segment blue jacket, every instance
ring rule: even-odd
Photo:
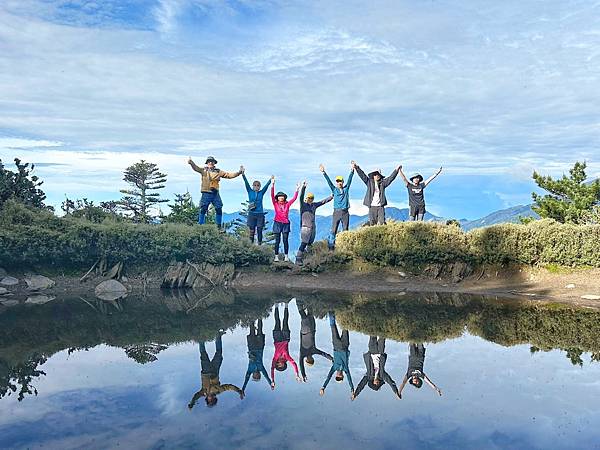
[[[271,182],[271,180],[268,181],[261,190],[257,192],[253,190],[246,177],[245,174],[242,174],[243,179],[245,184],[248,195],[248,201],[255,204],[256,206],[254,210],[249,210],[247,213],[257,215],[264,214],[263,205],[263,198],[269,187]]]
[[[326,388],[334,372],[338,370],[342,370],[346,374],[351,390],[354,391],[354,387],[350,372],[348,363],[350,351],[334,350],[334,354],[333,363],[328,375],[323,385],[323,388]]]
[[[271,380],[265,367],[263,363],[263,350],[253,350],[248,352],[248,357],[249,359],[248,364],[248,368],[246,373],[245,380],[242,390],[245,390],[249,380],[251,374],[258,371],[262,373],[269,385],[271,384]]]
[[[347,184],[340,190],[330,179],[326,172],[322,172],[331,190],[334,197],[334,206],[333,204],[335,210],[342,209],[348,209],[350,206],[350,200],[349,191],[353,176],[354,172],[352,169],[347,180]]]

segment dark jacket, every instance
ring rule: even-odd
[[[364,205],[370,207],[375,193],[375,185],[374,172],[367,176],[361,168],[357,165],[355,167],[359,176],[367,186],[367,190],[363,202]],[[380,206],[387,206],[387,200],[385,194],[385,189],[394,181],[398,174],[398,168],[396,168],[389,176],[383,177],[379,182]]]
[[[371,357],[371,353],[368,352],[363,354],[363,356],[367,372],[358,384],[355,394],[356,398],[368,382],[370,386],[374,386],[373,382],[375,378],[375,368]],[[395,382],[385,370],[385,365],[387,358],[387,354],[382,353],[380,357],[380,375],[381,385],[388,383],[395,394],[398,394],[398,389]]]
[[[321,201],[317,202],[314,201],[310,204],[304,201],[304,198],[306,187],[302,185],[300,196],[300,202],[301,224],[302,227],[315,228],[315,216],[317,208],[325,204],[333,199],[333,195],[332,195]]]
[[[333,362],[333,357],[329,354],[317,348],[315,339],[316,327],[315,317],[311,314],[306,314],[303,309],[299,308],[299,311],[301,315],[300,349],[300,356],[299,361],[301,376],[306,379],[305,362],[305,358],[309,356],[320,355]]]

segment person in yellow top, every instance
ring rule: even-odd
[[[215,220],[218,228],[221,228],[222,224],[223,204],[219,192],[219,183],[221,179],[229,179],[236,178],[244,172],[244,167],[240,165],[240,170],[234,173],[221,170],[216,167],[217,161],[214,157],[210,156],[206,158],[205,167],[200,167],[194,163],[190,156],[188,159],[188,163],[194,170],[202,175],[201,182],[201,192],[200,211],[198,221],[199,224],[204,224],[206,219],[206,215],[211,204],[214,206],[216,214]]]
[[[201,374],[202,388],[196,392],[188,405],[188,409],[192,409],[196,403],[201,397],[205,397],[206,407],[214,407],[217,403],[217,395],[227,391],[236,391],[242,400],[244,397],[244,392],[236,386],[231,384],[221,384],[219,377],[220,368],[223,361],[222,352],[222,344],[221,333],[218,333],[215,340],[216,346],[216,351],[211,361],[206,350],[204,341],[199,343],[201,366]]]

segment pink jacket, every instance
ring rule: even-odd
[[[275,184],[273,183],[271,187],[271,194],[272,200],[274,207],[275,212],[275,216],[274,221],[281,223],[289,223],[289,210],[292,204],[294,203],[298,196],[298,191],[296,191],[292,199],[282,204],[280,204],[275,196]]]
[[[289,353],[288,345],[290,341],[284,341],[280,342],[274,342],[275,352],[273,358],[271,368],[271,377],[274,383],[275,379],[275,365],[276,361],[280,359],[284,359],[292,364],[295,372],[296,376],[299,376],[298,367],[296,363]]]

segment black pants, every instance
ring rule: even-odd
[[[265,345],[265,336],[263,332],[263,324],[262,319],[259,319],[256,328],[253,322],[250,326],[249,333],[247,336],[247,343],[249,351],[255,350],[259,350],[264,349]]]
[[[282,237],[283,239],[284,254],[287,255],[289,251],[289,233],[287,232],[283,232],[281,233],[275,233],[275,245],[274,243],[275,254],[278,255],[281,241]]]
[[[218,376],[223,359],[222,352],[222,342],[221,335],[217,334],[215,341],[216,345],[216,350],[212,360],[210,358],[206,350],[204,342],[200,342],[199,345],[201,365],[201,373],[206,374],[210,374]]]
[[[289,326],[289,311],[286,305],[284,310],[283,325],[280,318],[279,311],[278,307],[275,308],[275,326],[273,330],[273,337],[275,342],[289,341],[291,333]]]
[[[385,208],[381,206],[370,206],[369,209],[369,225],[381,225],[385,224]]]
[[[370,336],[368,349],[369,353],[376,354],[380,354],[385,353],[385,338],[377,338],[377,336]]]
[[[333,235],[336,235],[340,224],[342,225],[342,231],[348,231],[349,227],[349,218],[350,218],[348,209],[335,209],[332,218],[332,229],[331,231]]]
[[[334,350],[343,351],[347,351],[349,348],[349,334],[348,330],[343,330],[340,336],[336,323],[331,324],[332,340]]]

